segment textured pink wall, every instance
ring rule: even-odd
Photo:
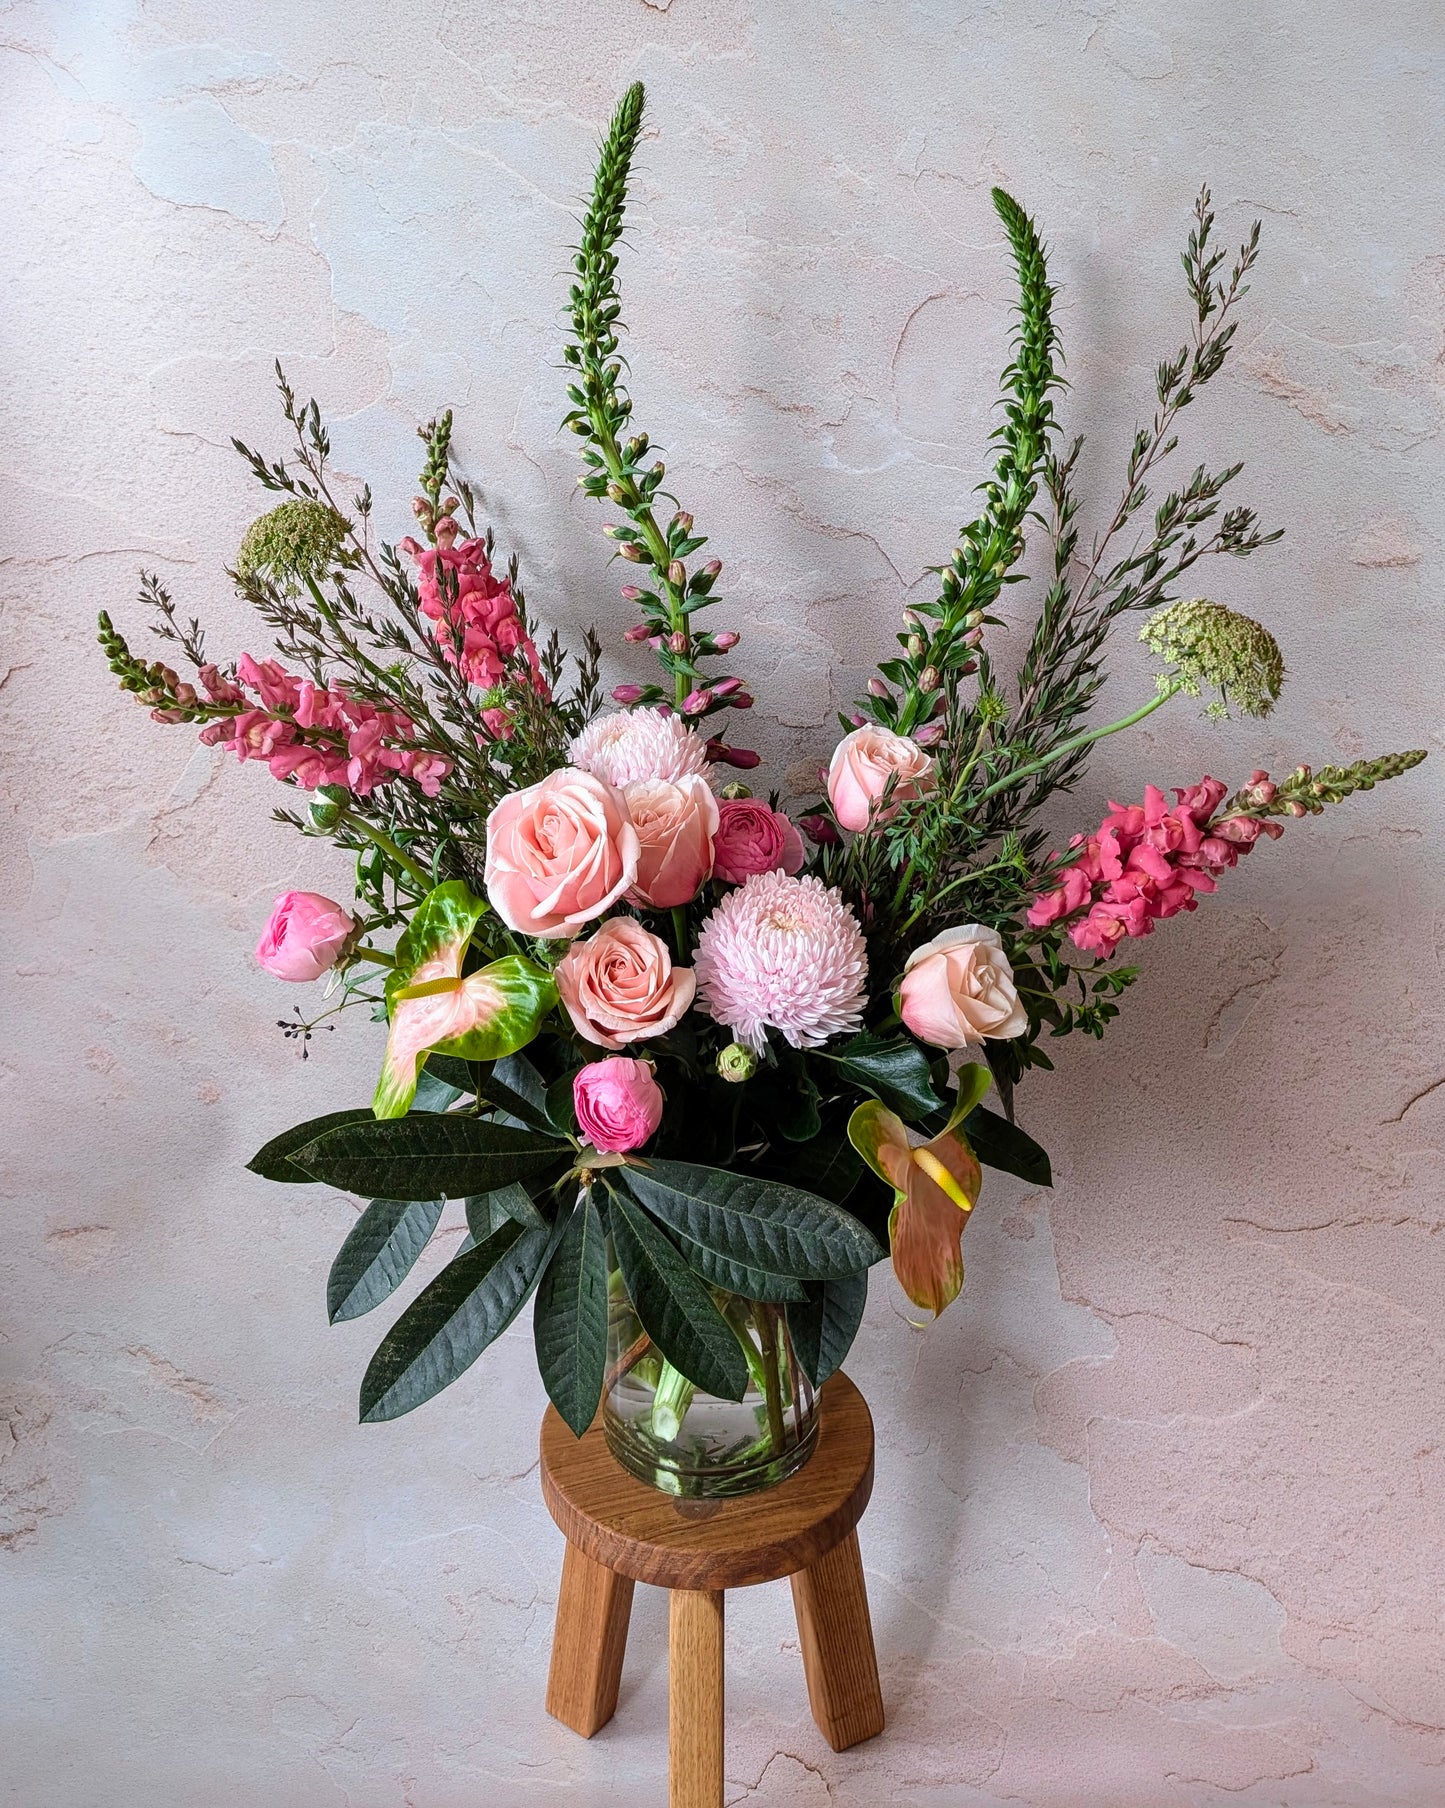
[[[12,1808],[526,1808],[564,1789],[579,1804],[661,1804],[665,1666],[661,1601],[640,1601],[619,1719],[585,1746],[540,1713],[560,1549],[531,1473],[541,1397],[525,1322],[445,1400],[394,1426],[357,1428],[353,1393],[380,1324],[324,1327],[323,1275],[354,1208],[323,1189],[272,1189],[241,1170],[265,1133],[369,1090],[375,1031],[349,1021],[302,1067],[273,1024],[292,1003],[246,953],[275,889],[345,883],[334,860],[267,823],[269,780],[153,727],[112,689],[88,636],[99,605],[133,624],[134,568],[152,564],[233,653],[250,634],[219,570],[256,506],[227,436],[277,447],[267,388],[273,355],[333,413],[339,462],[376,483],[388,533],[403,531],[418,418],[455,404],[463,447],[545,618],[621,618],[556,422],[563,256],[599,119],[627,79],[647,78],[654,99],[627,272],[640,413],[731,573],[776,773],[806,774],[924,567],[944,557],[979,475],[1009,291],[986,187],[1002,179],[1036,211],[1051,241],[1091,492],[1110,501],[1126,436],[1184,322],[1176,256],[1197,182],[1210,178],[1232,239],[1262,212],[1267,242],[1232,372],[1186,424],[1200,457],[1246,456],[1248,493],[1289,535],[1274,553],[1208,576],[1213,595],[1265,617],[1286,647],[1292,684],[1264,731],[1175,712],[1105,750],[1059,834],[1143,786],[1441,742],[1441,421],[1445,396],[1444,27],[1432,7],[1073,0],[983,4],[634,0],[297,7],[277,0],[23,0],[0,9],[7,177],[2,614],[5,1218],[0,1370],[0,1801]],[[879,1488],[863,1532],[891,1725],[883,1740],[838,1758],[808,1721],[785,1589],[738,1596],[730,1623],[729,1802],[954,1808],[1429,1808],[1445,1799],[1442,946],[1439,761],[1284,837],[1143,949],[1147,973],[1104,1045],[1066,1045],[1021,1112],[1056,1155],[1052,1194],[997,1181],[969,1232],[966,1299],[924,1334],[879,1284],[851,1367],[880,1419]],[[1148,682],[1125,639],[1116,696]]]

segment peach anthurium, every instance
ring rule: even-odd
[[[556,986],[549,972],[522,956],[507,956],[462,977],[462,966],[471,933],[488,907],[461,881],[449,881],[435,888],[416,909],[396,949],[396,964],[387,977],[385,991],[391,1029],[372,1108],[377,1119],[405,1116],[414,1097],[421,1063],[427,1053],[438,1052],[469,1060],[492,1061],[516,1052],[535,1038],[543,1018],[556,1002]]]
[[[896,1276],[911,1301],[937,1316],[960,1292],[963,1280],[961,1235],[981,1187],[981,1168],[959,1126],[989,1088],[989,1070],[981,1064],[968,1064],[959,1069],[957,1098],[946,1129],[929,1140],[910,1130],[897,1115],[873,1099],[856,1107],[848,1122],[848,1138],[873,1171],[894,1189],[895,1198],[889,1221],[890,1253]]]

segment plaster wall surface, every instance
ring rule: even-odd
[[[1445,1203],[1441,876],[1445,26],[1437,6],[1099,0],[516,0],[413,8],[367,0],[18,0],[0,7],[5,192],[0,630],[0,1098],[5,1116],[0,1334],[0,1800],[9,1808],[524,1808],[553,1800],[658,1808],[665,1798],[665,1608],[642,1591],[617,1720],[587,1745],[540,1710],[561,1551],[534,1474],[540,1393],[525,1316],[446,1398],[391,1426],[358,1428],[354,1393],[379,1323],[325,1326],[324,1273],[357,1207],[322,1187],[277,1189],[242,1171],[265,1135],[370,1093],[377,1031],[349,1018],[302,1063],[275,1026],[294,1000],[248,958],[274,892],[345,887],[341,863],[269,821],[272,781],[149,721],[112,687],[91,638],[99,606],[139,633],[135,568],[154,568],[231,656],[261,641],[221,572],[260,499],[227,441],[282,450],[271,360],[328,411],[339,468],[374,485],[383,533],[406,531],[420,419],[453,405],[461,452],[543,619],[604,625],[613,681],[636,671],[595,516],[578,505],[557,369],[567,251],[600,122],[631,78],[652,92],[624,273],[638,411],[721,558],[774,780],[795,795],[970,507],[1008,334],[1009,272],[987,191],[1001,181],[1036,213],[1051,244],[1090,510],[1111,509],[1129,436],[1187,319],[1177,258],[1198,184],[1209,180],[1230,242],[1262,216],[1265,245],[1230,370],[1186,418],[1177,465],[1247,459],[1239,488],[1287,538],[1200,584],[1275,628],[1292,676],[1269,722],[1212,725],[1182,706],[1101,747],[1086,784],[1052,818],[1059,837],[1097,821],[1108,796],[1417,744],[1438,750],[1423,770],[1260,848],[1201,909],[1140,946],[1145,974],[1103,1045],[1069,1041],[1020,1107],[1056,1162],[1052,1193],[994,1179],[969,1234],[966,1298],[925,1333],[879,1283],[851,1364],[880,1425],[879,1487],[862,1534],[891,1727],[880,1741],[835,1757],[809,1722],[786,1589],[744,1592],[730,1606],[728,1801],[781,1808],[1429,1808],[1445,1799]],[[1150,681],[1126,633],[1111,697],[1122,703]],[[457,1245],[451,1224],[412,1286]]]

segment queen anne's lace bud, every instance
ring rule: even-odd
[[[236,557],[236,573],[242,580],[263,579],[285,589],[296,588],[308,578],[319,579],[328,571],[344,539],[348,524],[334,509],[313,500],[298,498],[285,502],[252,522],[244,536]]]
[[[1205,686],[1219,690],[1219,700],[1208,707],[1209,714],[1225,716],[1231,704],[1248,716],[1265,717],[1278,697],[1284,678],[1283,654],[1273,637],[1259,622],[1201,597],[1175,603],[1153,614],[1141,632],[1140,639],[1176,669],[1172,682],[1196,697]]]

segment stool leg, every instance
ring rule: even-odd
[[[599,1565],[568,1541],[564,1558],[546,1700],[546,1711],[585,1738],[591,1738],[615,1712],[634,1588],[633,1580]]]
[[[812,1715],[833,1750],[842,1751],[883,1731],[884,1715],[867,1596],[856,1531],[814,1565],[790,1578]]]
[[[670,1596],[669,1754],[669,1808],[721,1808],[723,1796],[724,1661],[723,1654],[724,1593],[675,1589]]]

